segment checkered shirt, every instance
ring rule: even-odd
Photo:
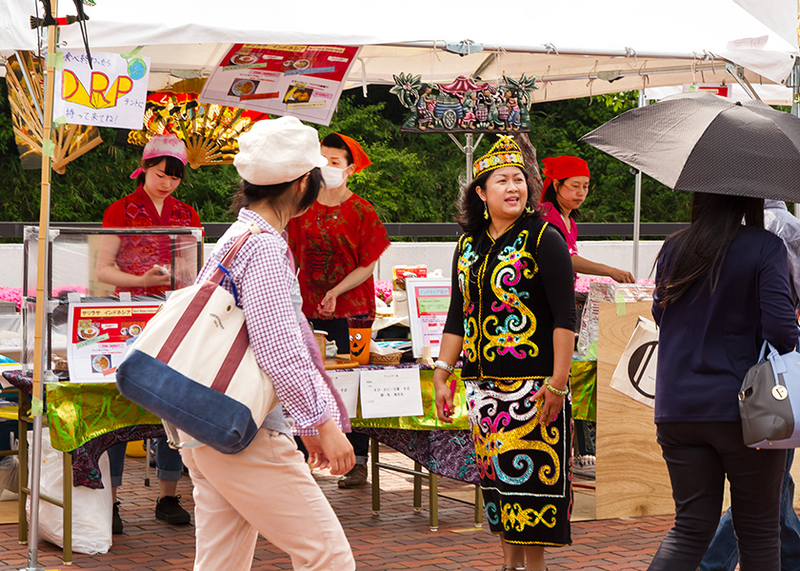
[[[315,434],[316,430],[309,428],[322,424],[333,416],[338,419],[335,400],[314,363],[302,336],[290,293],[296,285],[296,278],[292,270],[292,263],[288,256],[288,245],[283,237],[260,216],[249,210],[243,209],[239,212],[238,223],[253,222],[261,229],[261,233],[251,236],[242,247],[228,269],[235,285],[239,304],[244,311],[250,343],[258,363],[271,378],[277,395],[283,406],[284,414],[295,420],[294,432],[298,434]],[[221,260],[244,230],[242,224],[235,224],[222,237],[198,276],[197,283],[208,280]],[[227,278],[222,285],[230,292],[234,292]]]

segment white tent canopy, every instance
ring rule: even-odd
[[[753,84],[784,82],[798,53],[797,42],[791,43],[788,29],[796,23],[796,0],[641,0],[618,8],[593,0],[531,0],[498,10],[493,20],[492,4],[470,0],[453,3],[427,3],[422,11],[410,5],[406,14],[397,6],[379,5],[370,0],[347,0],[335,5],[319,0],[309,0],[292,8],[258,0],[236,0],[225,3],[208,0],[97,0],[96,6],[85,6],[90,47],[96,51],[126,52],[138,46],[146,46],[140,54],[151,57],[150,89],[158,89],[183,77],[209,73],[232,43],[309,44],[343,44],[364,46],[347,82],[351,84],[393,84],[392,75],[402,72],[422,75],[425,82],[449,82],[460,75],[491,81],[503,76],[537,75],[542,88],[534,94],[534,101],[557,100],[652,86],[730,81],[724,59],[745,67],[745,77]],[[38,3],[33,0],[4,0],[0,4],[0,53],[37,49],[37,35],[27,24]],[[77,49],[83,46],[77,24],[62,29],[62,47]],[[465,48],[470,44],[483,50],[463,56],[447,51],[446,46]],[[61,0],[58,16],[75,12],[74,4]]]

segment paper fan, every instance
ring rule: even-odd
[[[249,130],[253,123],[262,119],[267,119],[269,115],[216,104],[206,104],[198,102],[198,96],[206,79],[192,79],[182,81],[165,90],[148,95],[144,118],[145,129],[130,132],[126,141],[130,144],[143,147],[154,134],[173,133],[185,142],[187,147],[187,158],[190,166],[195,169],[203,165],[222,164],[232,164],[234,156],[238,151],[238,136]]]
[[[15,55],[8,58],[6,64],[6,78],[12,115],[13,130],[23,168],[28,169],[41,168],[43,128],[43,77],[40,62],[32,53],[23,51],[18,53],[21,60]],[[52,169],[59,174],[64,174],[68,163],[102,143],[98,128],[93,126],[62,124],[55,130]]]

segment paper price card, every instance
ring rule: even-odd
[[[345,406],[349,418],[355,418],[357,415],[357,408],[360,377],[360,372],[353,370],[341,370],[339,371],[330,371],[329,374],[335,389],[337,390]]]
[[[406,416],[419,416],[423,414],[423,409],[420,374],[417,367],[411,368],[391,368],[376,370],[365,370],[361,372],[360,389],[362,418],[384,418]]]
[[[69,305],[68,323],[67,356],[71,382],[99,382],[112,383],[116,381],[115,374],[116,368],[123,360],[133,342],[143,330],[146,324],[156,313],[160,307],[160,303],[142,302],[112,303],[74,303]]]

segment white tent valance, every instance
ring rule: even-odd
[[[96,50],[123,53],[143,44],[142,54],[152,58],[151,89],[158,89],[183,77],[209,73],[232,43],[319,44],[344,44],[365,46],[348,79],[348,85],[393,83],[392,75],[402,72],[422,75],[424,82],[448,82],[460,75],[492,81],[502,76],[536,75],[543,82],[533,101],[555,100],[679,83],[732,81],[725,71],[725,59],[743,66],[750,83],[781,83],[788,76],[799,48],[786,39],[786,25],[775,31],[767,24],[796,20],[795,0],[640,0],[618,9],[594,0],[531,0],[494,13],[491,4],[470,0],[453,3],[426,3],[423,13],[410,6],[405,15],[399,7],[383,7],[370,0],[346,0],[335,5],[319,0],[306,0],[300,10],[257,0],[237,0],[225,3],[200,0],[97,0],[96,6],[87,6],[89,45]],[[35,11],[35,0],[4,0],[0,5],[0,53],[36,48],[37,34],[29,29],[28,19]],[[62,30],[62,47],[77,49],[83,45],[77,25]],[[465,48],[470,44],[483,50],[463,56],[447,51],[447,46]],[[61,1],[58,15],[74,12],[73,4]]]

